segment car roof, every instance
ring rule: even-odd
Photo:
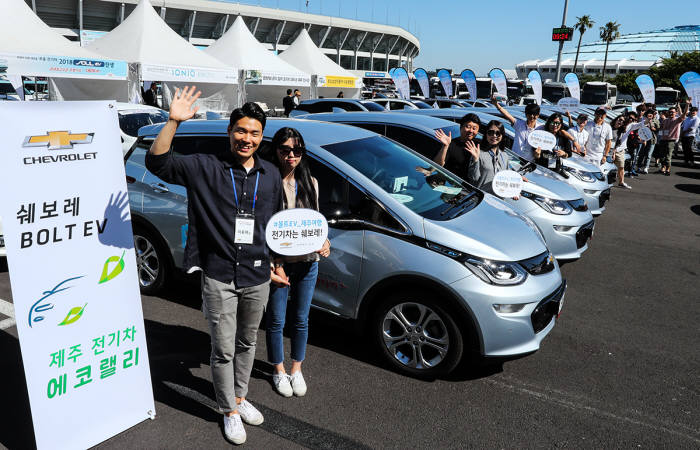
[[[302,99],[301,104],[310,104],[324,102],[331,102],[329,101],[338,102],[343,102],[354,103],[359,102],[363,99],[343,98],[320,98],[318,99],[309,99],[303,100]]]
[[[135,110],[142,111],[164,111],[159,108],[148,105],[140,104],[136,104],[121,102],[115,102],[118,111],[137,111]]]
[[[302,117],[306,119],[335,122],[374,123],[397,125],[401,125],[414,128],[422,128],[432,131],[436,129],[453,126],[454,122],[427,115],[407,115],[401,112],[350,112],[346,113],[324,113],[310,114]]]
[[[282,118],[269,118],[266,123],[264,137],[271,138],[278,129],[285,127],[292,127],[299,131],[305,140],[319,146],[376,136],[375,133],[359,128],[341,124],[300,119]],[[177,131],[177,135],[226,135],[229,122],[228,120],[189,120],[180,124]],[[155,137],[160,131],[164,124],[157,124],[143,127],[139,130],[139,136],[146,137]]]

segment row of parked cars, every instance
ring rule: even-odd
[[[527,176],[520,199],[501,199],[479,190],[431,161],[441,145],[434,136],[437,129],[459,135],[458,119],[468,112],[476,112],[484,127],[491,119],[504,120],[494,109],[450,105],[446,108],[406,108],[389,111],[377,101],[345,99],[304,100],[292,119],[269,119],[263,135],[267,144],[280,127],[296,127],[304,137],[312,173],[319,180],[320,209],[329,221],[329,237],[334,246],[330,257],[321,261],[313,307],[354,321],[395,369],[417,376],[433,376],[451,371],[465,356],[508,357],[535,352],[554,325],[563,305],[566,287],[556,259],[577,259],[585,252],[594,228],[594,216],[604,213],[612,182],[602,170],[576,157],[567,159],[568,178],[511,154],[511,168]],[[141,127],[138,138],[125,156],[126,170],[140,284],[143,293],[153,294],[164,288],[181,269],[187,233],[187,193],[184,187],[167,183],[145,169],[145,156],[162,125]],[[187,121],[179,127],[171,148],[176,154],[213,153],[229,149],[226,120]],[[543,109],[543,117],[555,111]],[[515,107],[511,114],[523,113]]]

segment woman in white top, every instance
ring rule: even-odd
[[[273,383],[277,392],[286,397],[305,395],[307,387],[301,371],[301,366],[304,359],[308,334],[308,317],[318,273],[318,263],[320,256],[327,257],[330,253],[330,243],[327,239],[324,245],[319,251],[299,256],[275,256],[271,274],[272,281],[267,309],[267,324],[266,335],[268,359],[274,366]],[[283,183],[285,209],[298,208],[306,208],[318,210],[318,181],[312,177],[306,161],[304,139],[295,128],[283,127],[272,138],[269,159],[279,168]],[[287,375],[284,366],[284,358],[283,331],[288,308],[293,321],[291,333],[291,375]]]
[[[613,132],[613,161],[617,168],[617,172],[618,186],[627,189],[632,189],[629,185],[624,182],[624,171],[625,155],[627,147],[627,140],[631,132],[642,127],[643,123],[638,123],[636,113],[630,112],[626,117],[622,116],[618,116],[611,125]]]

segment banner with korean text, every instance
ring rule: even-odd
[[[655,88],[654,83],[651,77],[647,74],[643,74],[636,77],[635,81],[642,95],[644,102],[649,103],[655,103]]]
[[[410,100],[410,86],[408,74],[404,68],[400,67],[392,71],[390,75],[398,91],[400,98],[406,100]]]
[[[492,80],[496,88],[497,92],[503,99],[507,100],[508,97],[507,92],[507,81],[506,76],[503,70],[499,68],[494,68],[489,72],[489,76]]]
[[[13,300],[37,447],[41,449],[89,448],[148,418],[153,418],[155,413],[128,198],[116,107],[112,102],[1,102],[0,123],[4,124],[3,148],[0,154],[0,189],[3,193],[0,206]]]
[[[541,106],[542,100],[542,81],[540,73],[536,69],[529,72],[528,76],[537,104]]]
[[[469,97],[472,101],[477,99],[477,88],[476,77],[473,71],[469,69],[464,69],[460,75],[464,82],[466,86],[469,93]]]
[[[679,79],[686,92],[687,96],[691,98],[692,105],[696,107],[700,107],[700,76],[698,73],[691,71],[683,73]]]
[[[570,96],[580,101],[581,100],[580,95],[580,84],[578,76],[575,73],[571,72],[566,74],[564,80],[570,92]]]
[[[421,90],[424,97],[428,98],[430,97],[430,93],[429,78],[427,73],[424,69],[420,68],[414,71],[414,75],[419,85]]]
[[[446,97],[452,97],[453,93],[453,87],[452,78],[450,72],[446,69],[441,69],[437,72],[437,76],[444,91]]]

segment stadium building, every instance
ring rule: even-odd
[[[349,19],[241,4],[226,0],[151,0],[152,4],[169,26],[194,45],[206,47],[216,40],[231,26],[238,15],[242,16],[254,36],[271,50],[282,53],[293,41],[305,26],[317,46],[334,61],[348,70],[383,71],[403,65],[411,71],[414,58],[419,54],[420,44],[418,38],[403,28]],[[69,39],[86,43],[113,29],[123,21],[135,7],[137,0],[26,0],[27,3],[44,22]]]
[[[661,58],[669,57],[672,52],[682,53],[700,50],[700,25],[684,25],[667,29],[622,35],[616,40],[610,43],[606,68],[606,75],[614,76],[621,73],[635,73],[644,72],[660,62]],[[605,57],[605,42],[599,41],[581,44],[576,73],[596,75],[602,74]],[[525,79],[531,70],[539,70],[543,79],[554,79],[556,72],[556,56],[545,59],[538,59],[526,61],[516,65],[517,78]],[[572,71],[576,56],[577,44],[577,35],[564,49],[561,64],[562,74]],[[595,34],[595,28],[587,32],[584,36]]]

